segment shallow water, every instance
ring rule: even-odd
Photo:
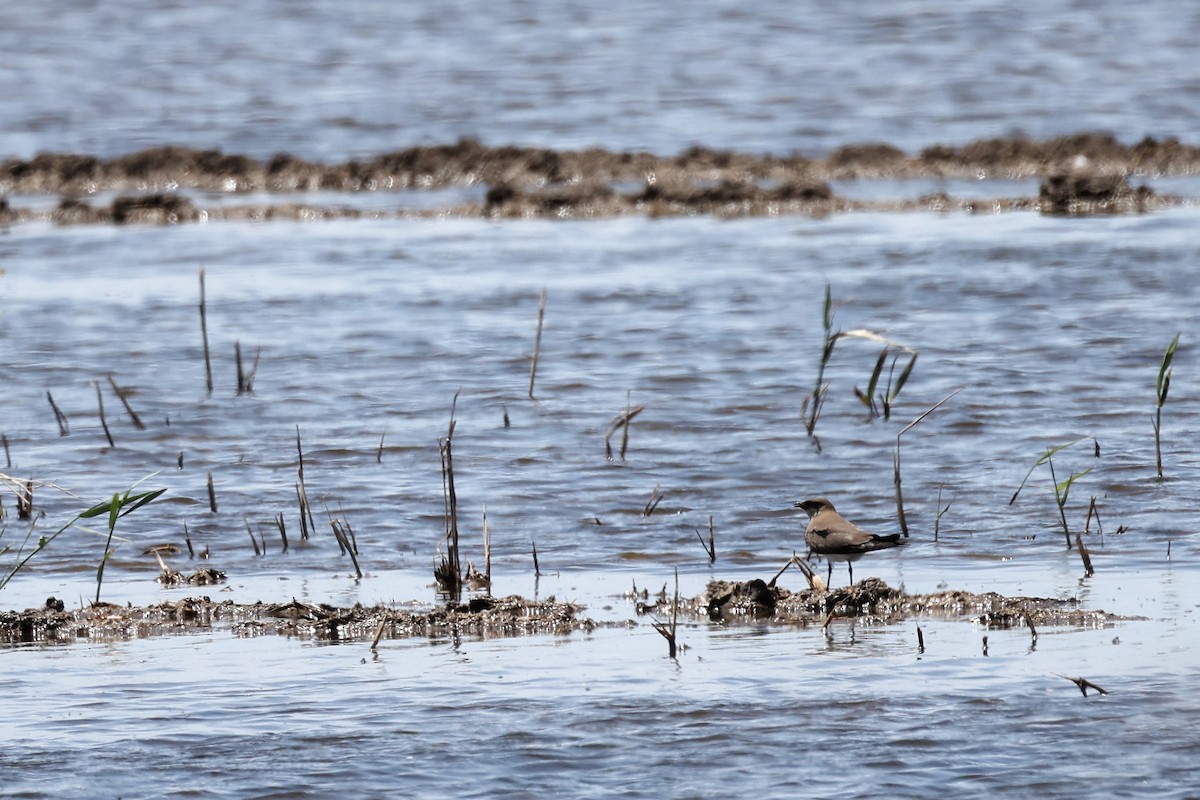
[[[479,561],[483,506],[487,508],[497,592],[570,598],[598,619],[635,619],[629,586],[661,588],[679,566],[683,594],[697,594],[710,577],[769,577],[802,542],[794,500],[826,494],[858,522],[883,532],[896,530],[891,458],[899,428],[955,389],[963,391],[902,437],[910,546],[861,560],[856,571],[920,593],[950,588],[1079,599],[1084,606],[1144,618],[1101,630],[985,631],[966,621],[921,620],[883,627],[837,623],[830,629],[689,624],[678,665],[649,625],[555,638],[383,642],[376,660],[364,643],[334,647],[223,634],[0,652],[10,704],[3,768],[24,797],[76,794],[98,785],[125,796],[324,796],[332,787],[473,795],[611,794],[617,769],[630,795],[703,796],[736,780],[766,794],[926,796],[935,785],[966,795],[1073,796],[1102,770],[1111,796],[1183,796],[1198,707],[1185,688],[1197,677],[1194,515],[1197,465],[1188,448],[1198,423],[1188,332],[1196,304],[1192,209],[1151,216],[1067,221],[1023,214],[992,216],[881,215],[735,221],[626,219],[592,223],[437,221],[61,229],[21,225],[0,239],[5,301],[0,317],[10,474],[57,482],[80,497],[39,489],[42,530],[141,478],[168,496],[119,522],[125,542],[106,571],[103,598],[137,604],[201,593],[243,601],[436,602],[429,574],[443,522],[439,452],[456,391],[455,470],[467,559]],[[851,389],[865,384],[879,346],[843,339],[831,363],[818,452],[803,432],[798,411],[816,376],[823,283],[831,282],[841,329],[869,328],[922,353],[889,422],[867,420]],[[75,604],[92,595],[102,539],[71,531],[4,590],[5,607],[36,605],[50,593]],[[1007,500],[1044,449],[1081,437],[1097,438],[1055,458],[1059,474],[1093,468],[1073,485],[1068,518],[1080,530],[1090,496],[1097,496],[1105,535],[1089,534],[1095,577],[1062,545],[1048,473],[1040,469],[1012,507]],[[231,578],[227,587],[161,590],[145,544],[182,541],[183,525]],[[1151,415],[1161,350],[1184,330],[1164,419],[1166,483],[1155,481]],[[137,432],[105,386],[107,419],[118,446],[109,449],[95,413],[94,380],[111,371],[148,427]],[[632,424],[626,462],[605,461],[603,432],[628,395],[647,409]],[[294,507],[297,425],[320,530],[301,545]],[[357,583],[325,526],[329,513],[352,521],[366,577]],[[199,267],[204,267],[216,390],[206,395],[197,307]],[[236,396],[232,342],[262,350],[252,396]],[[526,396],[539,294],[549,296],[534,401]],[[719,561],[710,568],[696,537],[713,515]],[[1085,676],[1113,693],[1085,698],[1062,676]],[[146,765],[177,766],[182,753],[196,768],[145,781]],[[71,435],[59,438],[45,390],[69,416]],[[285,555],[270,520],[282,511],[293,545]],[[220,511],[209,513],[204,483],[212,470]],[[246,523],[267,541],[268,554],[254,557]],[[652,516],[641,513],[655,484],[666,495]],[[535,540],[544,577],[534,582],[529,548]],[[10,516],[5,543],[24,532]],[[933,531],[939,490],[947,510]]]
[[[237,600],[435,604],[430,572],[444,522],[438,446],[457,392],[454,457],[465,558],[478,562],[486,505],[497,593],[572,599],[598,620],[637,620],[633,628],[491,640],[416,639],[336,645],[216,632],[145,640],[0,648],[0,774],[11,797],[579,796],[706,797],[738,788],[763,796],[1189,797],[1197,749],[1197,458],[1195,207],[1144,216],[1068,219],[1032,215],[854,214],[834,217],[494,223],[466,219],[125,227],[21,225],[0,231],[0,431],[9,443],[2,473],[59,485],[37,489],[38,537],[134,482],[168,489],[162,500],[121,520],[101,597],[136,605],[200,594]],[[1194,23],[1175,3],[866,3],[851,9],[769,2],[684,12],[633,5],[417,4],[137,3],[117,6],[60,0],[23,7],[0,27],[0,159],[56,150],[110,156],[167,144],[338,161],[471,135],[489,143],[679,152],[692,145],[820,156],[851,142],[886,141],[908,150],[1023,132],[1035,138],[1102,129],[1127,142],[1200,130]],[[678,567],[682,594],[697,595],[710,578],[770,577],[803,542],[795,500],[826,494],[854,521],[883,533],[897,530],[891,466],[898,431],[955,389],[962,391],[902,437],[909,546],[860,560],[855,571],[919,593],[951,588],[1064,598],[1134,618],[1103,629],[987,630],[961,619],[806,627],[688,623],[677,663],[623,593],[669,586]],[[866,328],[921,351],[890,421],[869,421],[852,388],[865,386],[880,346],[843,339],[831,362],[818,452],[801,427],[800,409],[817,376],[824,284],[831,283],[840,329]],[[103,541],[96,525],[64,534],[0,593],[2,608],[38,606],[51,594],[76,607],[92,597]],[[1072,486],[1067,517],[1077,531],[1095,495],[1104,527],[1087,535],[1095,576],[1062,544],[1049,472],[1040,467],[1013,506],[1008,499],[1047,447],[1094,437],[1055,456],[1056,479],[1091,468]],[[182,541],[184,525],[228,585],[164,590],[146,545]],[[1151,417],[1162,350],[1183,331],[1163,420],[1165,481],[1156,481]],[[848,197],[974,196],[966,182],[839,183]],[[472,190],[289,200],[438,208]],[[319,530],[301,543],[295,505],[297,427]],[[626,403],[641,404],[624,462],[604,459],[604,432]],[[365,576],[357,582],[328,529],[330,515],[353,524]],[[206,392],[198,308],[198,270],[205,269],[215,391]],[[539,293],[549,297],[534,400],[527,397]],[[234,341],[249,362],[261,347],[253,395],[235,394]],[[4,489],[0,546],[19,547],[27,532]],[[135,430],[106,383],[111,372],[147,425]],[[1156,190],[1196,196],[1194,176],[1154,180]],[[718,557],[710,567],[696,535],[713,517]],[[988,183],[986,197],[1032,194],[1031,183]],[[1085,698],[1063,676],[1083,676],[1112,692]],[[96,415],[97,380],[116,447],[109,447]],[[71,434],[60,438],[46,391],[67,414]],[[283,512],[292,546],[285,555],[271,520]],[[205,482],[211,470],[220,510],[209,513]],[[665,496],[652,516],[641,513],[657,484]],[[268,545],[256,558],[246,526]]]
[[[0,157],[29,158],[39,151],[82,152],[110,156],[161,144],[187,144],[266,158],[281,150],[324,161],[369,156],[401,147],[476,137],[487,143],[573,148],[593,146],[674,154],[691,145],[822,155],[849,142],[886,141],[908,150],[1023,132],[1036,139],[1098,128],[1133,142],[1145,135],[1191,137],[1199,127],[1200,72],[1192,41],[1200,10],[1167,2],[1122,3],[1051,0],[1032,6],[987,0],[947,4],[918,0],[874,0],[845,7],[817,2],[716,3],[685,10],[633,2],[545,4],[459,1],[446,4],[313,1],[300,10],[275,0],[189,4],[154,0],[113,8],[70,0],[24,6],[0,27],[0,50],[10,56],[0,75]]]

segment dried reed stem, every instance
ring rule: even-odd
[[[713,523],[713,517],[709,514],[708,521],[708,528],[709,536],[706,544],[701,533],[697,530],[696,533],[709,557],[709,564],[715,563],[716,556]]]
[[[213,382],[208,335],[206,313],[205,272],[202,268],[199,273],[200,292],[199,307],[204,357],[207,391],[210,396],[213,391]]]
[[[12,465],[8,440],[6,434],[0,434],[0,445],[2,445],[4,450],[6,463],[6,469],[11,469]]]
[[[898,518],[904,538],[909,538],[909,533],[903,503],[901,468],[901,436],[913,428],[938,408],[947,402],[963,389],[959,387],[940,401],[928,409],[898,432],[896,438],[896,447],[894,453],[894,481]]]
[[[245,377],[241,354],[240,341],[235,340],[235,357],[237,376],[237,394],[242,395],[245,389]]]
[[[126,396],[126,391],[119,387],[110,372],[106,377],[114,393],[121,402],[129,415],[135,427],[140,430],[144,430],[145,426],[137,413],[132,408]]]
[[[287,535],[285,521],[283,512],[280,512],[275,519],[275,522],[280,534],[282,542],[282,552],[287,553],[289,549],[289,545]]]
[[[676,566],[675,571],[675,588],[669,625],[656,620],[653,623],[653,628],[668,641],[669,658],[673,659],[677,658],[677,623],[679,604],[679,592],[678,569]]]
[[[536,545],[536,541],[531,539],[533,564],[535,569],[535,578],[540,578],[542,574],[540,570]],[[1168,549],[1168,559],[1169,557],[1169,547]]]
[[[484,575],[490,587],[491,577],[491,557],[490,536],[486,505],[485,503],[483,510],[482,532],[484,552]]]
[[[457,500],[454,482],[452,447],[452,438],[456,426],[455,411],[459,393],[456,392],[452,402],[451,414],[446,437],[438,442],[442,465],[444,500],[445,541],[447,545],[447,554],[435,570],[435,577],[450,597],[451,601],[457,603],[461,597],[462,575],[459,548],[459,533],[457,523]]]
[[[186,520],[184,522],[184,534],[185,542],[187,546],[189,554],[189,559],[194,559],[195,555],[193,544],[191,540]]]
[[[537,366],[539,361],[544,319],[545,308],[547,299],[547,292],[543,288],[540,297],[537,326],[534,351],[532,357],[528,395],[530,399],[534,399],[534,389],[536,377]]]
[[[100,421],[110,447],[115,447],[115,443],[112,436],[106,421],[101,389],[100,388],[99,382],[93,382],[96,390],[98,405],[98,412]]]
[[[54,413],[61,437],[69,436],[69,424],[66,416],[56,404],[51,394],[48,390],[46,395],[50,405]]]
[[[27,480],[22,492],[19,484],[17,484],[16,499],[17,506],[18,520],[32,520],[33,516],[33,493],[34,485],[32,480]]]
[[[207,474],[207,489],[209,498],[210,512],[216,514],[218,509],[212,473],[210,469]]]
[[[253,531],[248,520],[245,520],[246,528],[252,543],[256,557],[262,556],[262,551],[257,540],[254,535]]]
[[[299,483],[297,489],[301,517],[302,535],[302,540],[308,540],[309,532],[316,533],[315,521],[312,516],[311,505],[308,500],[303,467],[303,456],[300,430],[297,424],[296,429],[296,443],[298,458],[297,466]]]
[[[1076,547],[1078,548],[1087,578],[1093,576],[1094,572],[1089,553],[1082,539],[1081,535],[1077,533],[1075,539]]]
[[[643,511],[643,516],[648,517],[652,514],[655,509],[664,496],[661,488],[661,484],[656,484]]]
[[[923,632],[920,626],[916,625],[916,630],[918,642],[918,653],[922,655],[925,651],[925,646]]]

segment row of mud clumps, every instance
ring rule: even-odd
[[[356,605],[348,608],[301,602],[240,604],[193,597],[142,607],[99,603],[68,611],[61,600],[52,597],[40,608],[0,613],[0,644],[46,643],[57,644],[84,641],[108,641],[226,629],[239,636],[278,635],[332,641],[369,641],[387,638],[470,636],[485,638],[546,634],[561,635],[600,628],[630,628],[639,625],[634,619],[599,622],[582,615],[584,607],[554,599],[530,600],[516,596],[501,598],[478,596],[465,603],[431,608]],[[679,601],[678,613],[686,619],[708,619],[725,624],[768,621],[791,625],[829,624],[834,619],[856,619],[871,624],[891,624],[915,616],[969,619],[990,628],[1049,626],[1104,627],[1122,619],[1104,612],[1081,609],[1073,600],[1010,597],[956,591],[925,595],[908,595],[875,578],[835,591],[804,590],[797,593],[756,580],[744,582],[712,581],[699,597]],[[670,604],[664,594],[654,603],[638,600],[636,614],[671,613]]]
[[[169,223],[225,219],[319,219],[370,216],[480,215],[505,218],[704,214],[738,216],[794,213],[825,214],[868,208],[903,210],[914,208],[978,210],[1038,209],[1051,215],[1143,211],[1172,201],[1130,184],[1128,178],[1200,172],[1200,149],[1171,138],[1126,145],[1107,134],[1080,134],[1042,141],[1013,138],[983,140],[960,146],[934,145],[912,156],[889,144],[847,145],[822,158],[766,155],[693,147],[675,156],[596,149],[565,151],[526,147],[489,147],[471,138],[447,145],[414,147],[363,160],[325,165],[282,153],[264,162],[247,156],[179,147],[154,148],[110,159],[74,154],[41,154],[30,160],[11,159],[0,164],[0,195],[61,195],[61,203],[47,216],[0,201],[0,225],[47,217],[57,223]],[[283,202],[202,209],[178,192],[267,193],[389,191],[481,186],[483,198],[443,208],[390,212]],[[830,181],[887,178],[1006,179],[1039,178],[1039,197],[960,201],[939,192],[913,201],[876,203],[835,196]],[[94,206],[80,198],[99,193],[120,194],[111,204]]]

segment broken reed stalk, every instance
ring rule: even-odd
[[[27,481],[22,492],[19,484],[17,484],[16,499],[17,506],[18,520],[32,520],[33,516],[33,491],[34,487],[32,479]]]
[[[1102,695],[1106,695],[1110,693],[1098,685],[1082,677],[1072,677],[1055,673],[1051,673],[1056,676],[1073,682],[1080,690],[1084,697],[1088,697],[1087,688],[1092,688]]]
[[[901,436],[913,428],[938,408],[947,402],[962,390],[962,386],[952,392],[940,401],[928,409],[898,432],[896,436],[896,447],[894,453],[894,481],[898,518],[904,538],[909,538],[909,533],[903,505],[901,466]]]
[[[940,521],[943,515],[948,512],[955,498],[953,498],[943,507],[941,503],[942,489],[939,487],[937,503],[937,512],[935,517],[934,534],[934,541],[937,542],[939,538],[940,526]]]
[[[1181,333],[1177,333],[1165,351],[1159,370],[1156,386],[1156,411],[1153,420],[1153,426],[1155,437],[1155,445],[1157,476],[1159,481],[1164,480],[1161,450],[1161,415],[1163,406],[1167,400],[1172,372],[1171,364]]]
[[[706,551],[709,557],[709,564],[715,563],[716,556],[713,520],[712,514],[708,516],[708,527],[709,535],[707,545],[703,537],[697,529],[697,535]]]
[[[285,521],[283,512],[280,512],[275,519],[275,522],[280,534],[282,542],[282,552],[287,553],[289,549],[289,545],[287,535]]]
[[[185,541],[189,554],[189,559],[194,559],[195,555],[193,544],[191,540],[186,520],[184,522],[184,535]]]
[[[347,522],[345,528],[343,528],[342,521],[335,519],[331,519],[330,522],[335,536],[343,553],[349,555],[355,570],[355,577],[360,580],[363,576],[353,544],[345,531],[350,528]]]
[[[529,399],[534,399],[534,388],[535,384],[537,367],[539,362],[544,320],[544,316],[547,298],[547,291],[543,289],[540,296],[536,334],[534,351],[532,357],[528,393]]]
[[[218,509],[212,473],[210,469],[207,474],[207,489],[209,498],[210,512],[216,514]]]
[[[456,426],[455,411],[459,393],[455,392],[453,400],[446,438],[439,440],[442,469],[444,500],[445,541],[447,545],[447,554],[435,572],[435,577],[450,597],[452,602],[457,603],[461,597],[462,577],[459,549],[459,535],[457,523],[457,501],[453,471],[452,438]]]
[[[245,520],[246,528],[252,543],[256,557],[263,555],[258,542],[254,535],[253,531],[248,520]]]
[[[385,617],[380,623],[374,638],[370,647],[370,652],[376,652],[378,645],[381,640],[384,631],[387,625],[390,621],[390,617]]]
[[[1092,577],[1094,573],[1089,553],[1082,539],[1081,535],[1077,533],[1075,539],[1076,546],[1080,554],[1087,577]]]
[[[304,542],[308,540],[310,532],[315,534],[316,527],[307,495],[303,466],[303,455],[300,430],[297,424],[296,429],[296,443],[298,459],[297,465],[298,479],[297,492],[301,522],[301,537]]]
[[[199,273],[200,294],[199,307],[206,378],[207,391],[210,396],[213,391],[213,382],[208,335],[206,313],[205,272],[202,268]]]
[[[622,430],[622,439],[620,449],[620,460],[625,461],[629,437],[629,426],[631,421],[645,409],[644,405],[633,406],[629,404],[631,393],[627,391],[627,404],[624,410],[611,419],[605,435],[605,446],[606,460],[613,461],[613,455],[611,445],[611,438],[617,430]]]
[[[384,445],[384,440],[386,432],[381,433],[376,455],[376,462],[381,464]]]
[[[536,541],[531,539],[532,551],[532,559],[535,570],[535,578],[540,578],[542,574],[540,570],[536,545]]]
[[[235,357],[237,376],[237,396],[243,394],[245,390],[245,375],[243,367],[240,344],[240,341],[235,340]]]
[[[98,412],[100,421],[110,447],[115,447],[115,443],[112,436],[106,421],[101,389],[98,381],[93,382],[96,390],[98,405]]]
[[[918,654],[924,654],[925,650],[925,645],[923,633],[921,627],[917,624],[916,629],[918,644]]]
[[[490,537],[486,505],[483,506],[482,534],[484,551],[484,576],[488,583],[490,590],[491,574],[491,556]]]
[[[676,659],[677,655],[677,623],[679,604],[679,592],[678,569],[676,566],[675,571],[675,588],[669,625],[657,620],[653,622],[654,629],[664,637],[668,644],[669,658]]]
[[[1102,526],[1096,500],[1096,496],[1091,496],[1088,511],[1086,516],[1084,533],[1090,533],[1090,524],[1093,517],[1095,517],[1097,524],[1098,533],[1103,534]]]
[[[121,402],[136,428],[140,430],[144,430],[145,426],[137,413],[132,408],[126,396],[126,391],[117,385],[111,373],[108,373],[107,379],[114,393]]]
[[[0,434],[0,446],[2,444],[5,455],[6,465],[6,469],[11,469],[12,465],[10,453],[9,444],[6,433],[4,434]]]
[[[69,436],[69,424],[66,416],[56,404],[51,394],[48,390],[46,394],[50,405],[54,413],[61,437]]]
[[[648,517],[650,516],[663,498],[664,494],[661,488],[661,484],[656,484],[644,509],[643,516]]]

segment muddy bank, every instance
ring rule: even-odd
[[[586,616],[584,607],[550,598],[540,601],[513,596],[502,598],[478,597],[460,605],[430,608],[414,603],[407,607],[340,607],[302,602],[239,604],[199,596],[142,607],[101,604],[68,611],[62,601],[50,597],[42,608],[0,613],[0,644],[108,641],[220,630],[239,636],[279,635],[330,641],[370,641],[379,638],[469,636],[486,638],[574,632],[639,626],[638,617],[669,616],[670,603],[664,595],[657,598],[628,596],[629,617],[625,620],[599,622]],[[788,625],[832,624],[840,620],[857,620],[869,624],[890,624],[914,617],[936,617],[966,620],[991,628],[1063,626],[1102,627],[1122,619],[1102,611],[1081,609],[1071,600],[1015,597],[954,591],[927,595],[907,595],[877,579],[867,579],[854,586],[828,592],[813,590],[794,592],[758,581],[740,582],[713,581],[700,596],[680,601],[679,614],[686,619],[734,624],[766,621]]]
[[[45,219],[60,224],[184,223],[200,221],[382,217],[475,216],[506,218],[710,215],[730,217],[781,214],[821,215],[859,210],[1003,211],[1036,209],[1051,214],[1143,212],[1182,201],[1131,185],[1130,178],[1200,173],[1200,149],[1171,138],[1126,145],[1105,134],[1081,134],[1041,142],[1018,138],[982,140],[961,146],[933,145],[914,155],[884,143],[848,145],[822,158],[764,155],[694,147],[674,156],[601,150],[559,151],[540,148],[489,147],[468,138],[454,144],[404,149],[365,160],[323,165],[283,153],[265,162],[241,155],[177,147],[154,148],[111,159],[75,154],[48,154],[0,163],[0,196],[51,195],[61,199],[51,212],[0,200],[0,225]],[[1039,196],[961,200],[941,192],[914,200],[867,202],[838,197],[830,187],[831,180],[916,179],[1039,179]],[[303,192],[341,193],[396,192],[449,187],[480,187],[483,199],[436,208],[380,210],[288,201],[288,195]],[[234,197],[251,192],[272,194],[269,202],[205,206],[187,193],[218,192]],[[95,196],[116,194],[116,199],[101,202]]]

